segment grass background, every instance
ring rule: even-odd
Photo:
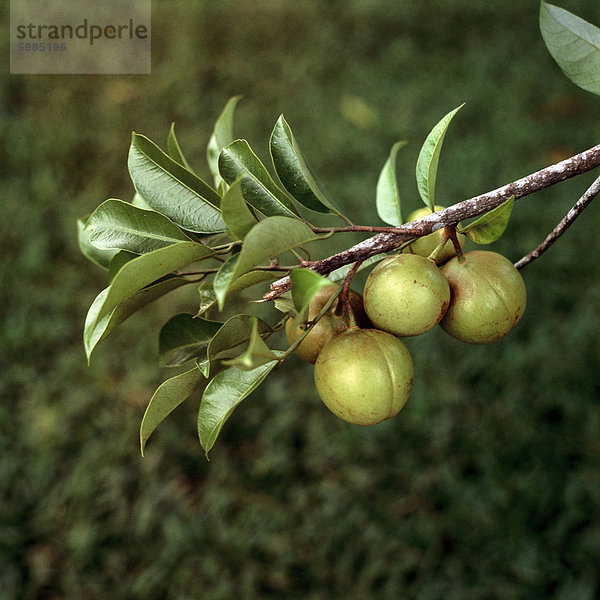
[[[408,342],[417,370],[413,396],[399,417],[367,430],[346,424],[329,414],[316,397],[310,368],[293,359],[233,414],[207,463],[195,435],[196,397],[182,406],[154,434],[141,460],[136,431],[153,388],[170,374],[156,368],[158,330],[185,299],[166,299],[131,320],[101,345],[88,369],[80,336],[87,307],[105,284],[104,275],[77,253],[75,220],[109,197],[129,199],[133,192],[125,164],[132,129],[164,145],[172,120],[188,158],[206,178],[204,151],[214,120],[229,96],[243,93],[235,129],[266,159],[268,134],[282,111],[317,171],[344,209],[360,222],[380,224],[373,207],[377,176],[394,141],[408,139],[399,170],[407,210],[419,206],[413,172],[420,144],[438,118],[465,101],[446,139],[438,181],[440,202],[446,205],[494,188],[599,143],[598,98],[577,89],[563,77],[547,53],[537,27],[538,2],[334,0],[182,2],[154,0],[152,76],[1,76],[0,171],[2,179],[0,445],[0,599],[17,599],[370,599],[593,599],[600,595],[600,347],[599,206],[593,206],[546,256],[523,270],[530,301],[522,323],[507,339],[491,347],[465,347],[438,330]],[[592,173],[517,202],[508,233],[493,247],[515,261],[539,242],[593,180]],[[560,5],[599,25],[600,7],[595,0],[564,0]],[[2,48],[8,58],[8,34],[3,23]]]

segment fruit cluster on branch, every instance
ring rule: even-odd
[[[525,284],[519,272],[510,261],[498,253],[478,250],[463,253],[458,246],[459,254],[437,263],[433,258],[415,252],[414,247],[383,260],[370,273],[364,286],[363,299],[353,291],[346,303],[336,297],[337,288],[325,285],[313,298],[309,305],[306,331],[291,318],[286,327],[288,341],[292,344],[300,340],[295,352],[307,362],[315,363],[314,376],[316,388],[325,405],[336,415],[352,424],[373,425],[395,416],[404,406],[410,394],[413,381],[413,364],[409,351],[400,339],[424,334],[439,324],[450,335],[461,341],[472,344],[489,344],[500,340],[512,330],[522,317],[526,303]],[[434,233],[421,240],[417,250],[427,248]],[[328,312],[322,312],[329,299]]]

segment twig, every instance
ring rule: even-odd
[[[368,258],[377,254],[394,250],[409,239],[426,235],[443,227],[456,224],[465,219],[480,215],[494,208],[512,196],[518,199],[600,166],[600,144],[581,153],[522,178],[497,189],[461,202],[442,210],[428,215],[418,220],[399,226],[394,232],[380,233],[337,254],[311,264],[309,268],[323,275],[347,264]],[[290,280],[287,276],[272,283],[269,291],[262,297],[266,301],[272,300],[290,289]]]
[[[274,264],[253,266],[253,271],[281,272],[286,272],[288,273],[293,269],[310,264],[303,261],[304,262],[294,265],[282,265]],[[192,271],[185,271],[177,270],[173,273],[178,276],[183,276],[206,275],[219,272],[220,268],[207,268],[207,269]]]
[[[593,183],[579,199],[567,214],[538,246],[514,264],[517,269],[521,269],[542,255],[559,237],[563,235],[566,231],[583,211],[600,192],[600,176]]]

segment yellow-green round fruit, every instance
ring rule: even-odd
[[[420,335],[433,328],[444,316],[450,300],[450,289],[446,279],[438,267],[430,259],[414,254],[400,254],[383,260],[371,271],[365,283],[363,300],[366,313],[375,327],[401,337]]]
[[[413,380],[413,366],[411,357],[405,345],[399,339],[388,333],[375,329],[350,328],[326,344],[318,357],[314,371],[315,384],[320,397],[326,406],[337,416],[350,423],[361,425],[373,425],[395,416],[404,406],[411,392]]]
[[[495,342],[504,337],[519,322],[526,305],[526,290],[524,281],[519,272],[509,260],[500,254],[489,251],[471,251],[464,254],[464,261],[460,262],[457,256],[445,264],[442,270],[449,282],[451,291],[451,303],[441,324],[442,328],[453,337],[465,342],[475,344],[487,344]]]
[[[306,361],[314,364],[324,345],[332,338],[349,328],[343,317],[343,313],[335,314],[339,301],[339,297],[333,304],[331,308],[317,323],[311,330],[295,351],[296,354]],[[307,320],[311,321],[315,318],[338,289],[337,284],[321,288],[312,299],[309,305]],[[357,325],[361,327],[367,327],[371,325],[369,320],[364,310],[362,297],[351,289],[348,298],[349,307]],[[300,324],[293,328],[293,319],[289,319],[286,323],[285,331],[288,342],[291,346],[304,332]]]
[[[441,243],[444,233],[443,228],[430,234],[417,239],[405,248],[404,252],[409,252],[426,257],[430,255],[437,246]],[[456,251],[451,241],[447,241],[443,249],[436,258],[436,263],[440,266],[456,255]],[[419,219],[427,215],[431,214],[431,209],[424,207],[411,212],[405,222],[410,222]],[[465,242],[465,236],[458,233],[457,238],[462,249]],[[434,205],[435,213],[445,208],[444,206]]]

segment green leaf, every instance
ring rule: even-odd
[[[159,282],[144,288],[123,301],[111,311],[98,320],[98,313],[105,301],[110,288],[104,289],[93,302],[88,312],[84,330],[84,346],[89,364],[93,350],[111,331],[140,309],[166,294],[188,283],[181,277],[169,277]]]
[[[172,244],[181,241],[191,241],[189,237],[167,217],[155,211],[141,209],[120,200],[109,199],[96,208],[86,223],[90,241],[95,247],[103,250],[114,249],[121,249],[140,254],[149,252]]]
[[[90,215],[77,220],[77,229],[79,249],[86,258],[101,268],[107,269],[112,259],[118,251],[114,249],[110,250],[101,250],[92,245],[89,238],[91,234],[85,229]]]
[[[190,166],[188,162],[185,158],[182,152],[178,141],[175,134],[175,124],[172,122],[167,141],[167,147],[168,153],[170,157],[189,171],[193,173],[193,169]]]
[[[434,212],[435,200],[435,192],[438,166],[440,154],[445,135],[449,125],[453,117],[464,104],[452,111],[440,120],[428,135],[422,147],[417,161],[416,172],[417,185],[419,193],[424,203]]]
[[[307,316],[309,305],[313,297],[321,288],[336,285],[332,281],[320,275],[309,269],[299,268],[291,271],[290,275],[292,296],[296,313],[293,320],[293,327],[299,325]]]
[[[319,239],[307,225],[300,220],[276,216],[267,218],[255,225],[246,237],[242,248],[240,252],[233,278],[234,280],[254,267],[263,264],[268,264],[279,255],[291,249],[311,241]]]
[[[217,300],[219,312],[223,310],[226,296],[234,274],[239,257],[239,253],[231,256],[223,263],[214,277],[213,282],[213,288]]]
[[[255,271],[250,271],[242,275],[230,283],[226,291],[225,299],[226,299],[241,291],[253,286],[280,278],[282,274],[272,271],[259,270]]]
[[[150,207],[168,217],[183,229],[197,233],[212,233],[225,231],[226,226],[221,216],[219,205],[220,199],[217,193],[203,181],[160,150],[160,148],[144,136],[133,133],[128,162],[129,171],[136,190]]]
[[[252,370],[273,360],[277,360],[277,356],[270,349],[259,334],[257,318],[253,316],[251,320],[252,328],[250,339],[246,351],[242,354],[232,359],[223,361],[223,365],[234,366],[246,371]]]
[[[234,141],[233,130],[233,122],[235,109],[242,96],[235,96],[229,99],[220,115],[215,123],[214,128],[207,147],[207,158],[209,167],[214,180],[215,188],[219,189],[224,182],[219,172],[219,156],[223,148]]]
[[[147,210],[153,210],[148,203],[144,200],[140,194],[136,192],[132,200],[131,204],[136,207],[139,208]]]
[[[260,160],[252,150],[246,140],[237,140],[222,149],[219,159],[219,169],[222,177],[228,184],[232,184],[238,177],[243,176],[242,184],[242,193],[246,201],[252,206],[266,216],[280,216],[297,218],[297,213],[292,203],[285,193],[279,189]]]
[[[290,292],[287,292],[274,299],[274,307],[281,312],[288,315],[292,316],[296,316],[297,312]]]
[[[178,406],[195,392],[201,385],[208,382],[196,366],[190,370],[168,379],[157,388],[148,405],[140,426],[140,441],[141,453],[143,457],[146,443],[153,432],[162,421]]]
[[[278,363],[278,360],[274,360],[249,371],[245,371],[234,366],[229,367],[216,375],[209,383],[204,391],[198,415],[198,431],[200,442],[207,456],[214,445],[219,434],[224,424],[238,405],[254,391],[256,390]]]
[[[311,210],[322,213],[330,213],[341,214],[334,201],[307,162],[300,149],[288,123],[281,114],[274,128],[270,140],[270,151],[275,170],[282,184],[291,196],[301,204]]]
[[[207,378],[211,373],[214,361],[219,358],[232,358],[228,356],[221,355],[249,341],[252,334],[254,317],[250,315],[239,314],[232,317],[224,323],[208,344],[205,358],[197,360],[198,366]],[[264,320],[258,319],[256,325],[259,334],[264,334],[271,331],[271,327]]]
[[[600,29],[577,16],[561,8],[542,1],[540,11],[540,28],[543,39],[549,52],[563,72],[569,79],[584,90],[600,95]]]
[[[198,288],[198,292],[200,297],[199,308],[196,316],[200,316],[207,312],[211,308],[217,303],[217,298],[215,293],[213,289],[212,282],[206,281],[208,280],[203,280]]]
[[[218,303],[219,311],[223,310],[225,303],[227,297],[233,295],[234,293],[255,285],[279,278],[281,274],[264,270],[252,271],[245,273],[234,280],[233,277],[236,270],[239,254],[229,257],[216,274],[213,280],[213,289]]]
[[[96,306],[92,305],[94,311],[93,316],[89,311],[85,329],[86,333],[96,328],[101,319],[107,315],[122,302],[135,294],[143,288],[170,274],[174,270],[206,257],[212,254],[212,250],[202,244],[191,242],[180,242],[137,257],[123,265],[115,275],[109,287],[102,303]]]
[[[183,313],[175,316],[168,321],[162,328],[159,335],[159,358],[160,366],[167,367],[175,367],[181,365],[190,360],[195,359],[206,353],[206,349],[210,341],[224,323],[202,319],[190,314]]]
[[[108,273],[109,279],[111,283],[115,276],[122,267],[128,262],[138,257],[138,255],[134,253],[123,250],[119,250],[114,256],[111,260],[109,264],[109,269]]]
[[[404,140],[393,144],[390,154],[383,167],[378,180],[376,190],[376,206],[378,215],[382,221],[393,226],[398,226],[402,224],[401,202],[396,173],[397,154],[399,150],[407,144]]]
[[[294,306],[298,313],[303,314],[314,296],[322,287],[333,286],[332,281],[309,269],[303,268],[292,269],[290,274],[291,288]]]
[[[244,274],[250,275],[249,271],[255,266],[268,264],[280,254],[309,241],[317,239],[308,226],[301,221],[284,217],[269,217],[255,225],[247,235],[241,250],[238,254],[231,256],[220,268],[214,279],[213,286],[219,302],[219,310],[222,310],[226,296],[237,289],[242,289],[237,282]],[[257,271],[247,281],[251,285],[279,277],[277,273],[266,271]]]
[[[239,177],[225,193],[221,201],[222,216],[234,239],[243,240],[252,227],[257,223],[257,220],[250,211],[246,202],[242,194],[241,185],[243,177]]]
[[[465,235],[474,242],[478,244],[488,244],[494,242],[502,235],[506,228],[511,214],[514,202],[514,196],[511,196],[508,200],[483,215],[475,221],[463,228],[459,227],[458,232]]]

